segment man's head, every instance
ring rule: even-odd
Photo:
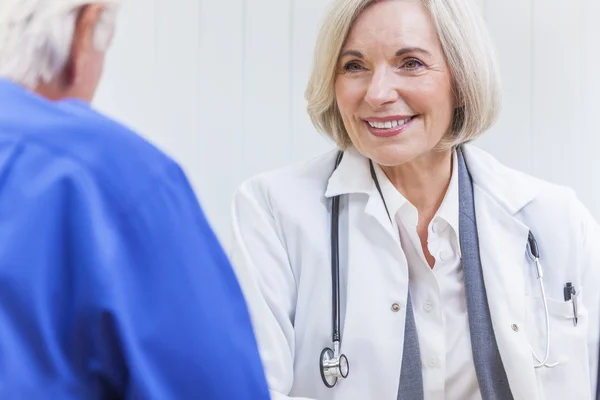
[[[117,8],[121,0],[0,0],[0,76],[25,86],[52,100],[67,98],[76,98],[90,102],[93,98],[103,70],[105,53],[112,39]]]

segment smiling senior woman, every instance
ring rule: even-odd
[[[254,177],[241,185],[234,199],[233,213],[235,239],[232,258],[249,303],[273,398],[350,399],[591,399],[597,359],[600,268],[600,228],[570,189],[549,184],[503,166],[491,156],[467,143],[492,126],[499,108],[499,84],[492,46],[477,9],[465,0],[335,0],[326,17],[318,39],[313,70],[307,92],[308,110],[315,126],[332,138],[340,149],[310,161]]]

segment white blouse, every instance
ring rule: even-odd
[[[454,153],[451,182],[441,205],[428,227],[428,250],[436,260],[432,269],[426,260],[417,231],[418,211],[392,184],[378,167],[376,171],[388,209],[399,232],[401,244],[409,266],[409,285],[418,335],[423,372],[423,379],[425,400],[481,400],[481,395],[478,387],[469,332],[469,327],[459,241],[459,196],[457,159]]]

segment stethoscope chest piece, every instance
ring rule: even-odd
[[[330,348],[324,348],[320,355],[320,370],[322,379],[325,385],[329,388],[333,388],[336,384],[339,378],[345,378],[348,376],[349,368],[349,364],[345,355],[336,355],[334,351]]]

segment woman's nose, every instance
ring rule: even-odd
[[[372,77],[364,100],[373,108],[378,108],[387,104],[396,102],[399,97],[395,83],[396,80],[394,74],[386,68],[381,68],[376,70]]]

